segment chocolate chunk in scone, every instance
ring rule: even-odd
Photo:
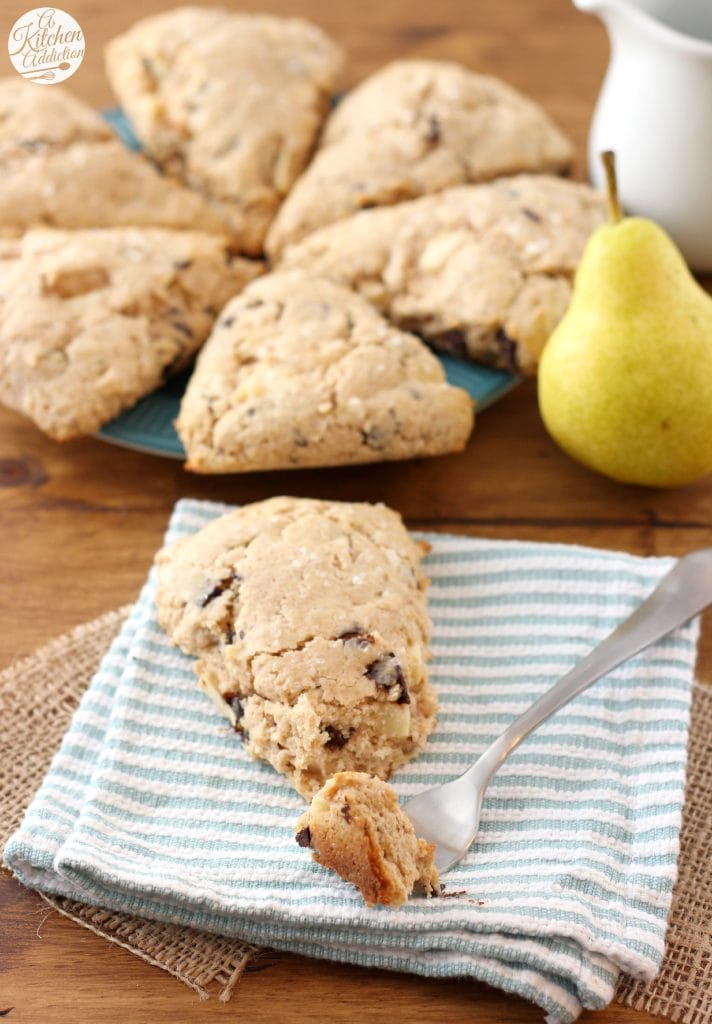
[[[281,497],[249,505],[220,517],[191,537],[165,548],[157,555],[159,621],[177,647],[198,658],[196,669],[201,685],[242,738],[246,751],[282,772],[299,792],[308,797],[335,771],[364,770],[384,778],[421,751],[435,723],[436,697],[427,677],[429,623],[425,599],[426,579],[419,565],[424,549],[407,534],[399,515],[382,505],[356,504]],[[388,680],[372,666],[388,662]],[[218,586],[220,592],[206,604],[204,598]]]
[[[32,227],[82,228],[136,226],[228,232],[227,220],[203,198],[161,174],[148,159],[126,148],[96,112],[62,87],[42,88],[18,78],[1,78],[0,83],[0,236],[19,235]]]
[[[312,848],[314,860],[356,886],[369,907],[379,904],[395,908],[403,904],[416,890],[427,896],[440,895],[439,876],[433,861],[435,846],[416,837],[412,824],[400,807],[395,793],[388,784],[366,773],[349,771],[336,773],[313,797],[309,808],[297,822],[295,839],[300,846]]]
[[[334,283],[294,272],[268,275],[255,282],[224,308],[201,354],[185,394],[176,426],[187,453],[187,467],[198,472],[230,472],[371,462],[440,454],[463,449],[472,427],[473,407],[468,393],[447,383],[441,364],[419,339],[391,326],[359,295]]]
[[[570,169],[574,148],[539,105],[497,79],[477,74],[452,61],[400,60],[383,67],[346,95],[327,120],[314,158],[287,197],[270,230],[266,246],[271,259],[276,259],[283,248],[322,226],[342,219],[362,209],[397,203],[465,183],[475,183],[521,172],[561,173]]]
[[[233,257],[224,237],[200,233],[133,228],[74,231],[35,230],[27,233],[17,245],[16,256],[0,261],[0,401],[30,417],[45,432],[59,441],[89,434],[163,382],[167,375],[182,368],[204,341],[221,306],[261,270],[261,263]]]
[[[569,304],[573,276],[590,233],[606,218],[604,198],[588,186],[545,175],[519,175],[480,185],[465,185],[391,207],[365,211],[321,229],[286,249],[278,269],[300,268],[303,272],[323,276],[358,290],[398,326],[421,335],[435,347],[486,364],[523,373],[534,373],[544,344]]]
[[[222,215],[245,253],[258,254],[277,208],[306,163],[327,110],[342,58],[340,49],[319,28],[303,20],[234,13],[215,7],[180,7],[142,20],[108,44],[106,53],[108,77],[141,142],[159,166],[205,196]]]

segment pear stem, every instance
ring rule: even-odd
[[[607,197],[609,217],[610,221],[615,224],[621,220],[623,215],[619,202],[618,195],[615,161],[615,154],[612,150],[608,150],[601,153],[601,159],[605,170],[607,189]]]

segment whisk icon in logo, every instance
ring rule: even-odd
[[[56,84],[70,77],[78,68],[83,60],[85,43],[83,32],[76,20],[68,13],[60,9],[48,7],[30,10],[17,19],[10,31],[8,41],[9,59],[16,70],[24,79],[41,84]]]

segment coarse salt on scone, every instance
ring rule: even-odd
[[[318,228],[370,207],[393,204],[461,184],[485,181],[522,172],[562,173],[570,168],[574,148],[540,106],[500,80],[478,74],[452,61],[400,60],[383,67],[347,94],[327,120],[316,154],[284,202],[270,230],[266,248],[273,260],[283,248]]]
[[[176,428],[187,452],[187,468],[200,472],[236,472],[296,467],[341,465],[435,455],[463,449],[472,428],[474,404],[466,392],[447,383],[441,364],[419,339],[390,326],[366,300],[343,286],[295,272],[263,276],[226,306],[203,350],[183,398]]]
[[[545,175],[519,175],[480,185],[464,185],[392,207],[364,211],[321,229],[286,249],[279,270],[297,268],[307,273],[324,276],[358,290],[400,327],[418,333],[435,347],[476,361],[517,372],[534,373],[544,344],[569,304],[574,273],[589,235],[605,218],[604,198],[587,185]]]
[[[82,228],[136,226],[228,232],[227,222],[204,198],[161,174],[148,159],[126,148],[97,113],[62,87],[43,88],[15,77],[0,79],[0,235],[19,235],[31,227]]]
[[[297,822],[296,840],[300,846],[312,848],[314,860],[356,886],[369,907],[379,904],[395,908],[403,904],[417,889],[426,896],[441,895],[439,876],[433,861],[435,846],[417,837],[409,819],[400,807],[395,793],[388,784],[369,774],[357,772],[338,772],[313,797],[309,808]]]
[[[3,260],[0,275],[0,401],[30,417],[45,432],[59,441],[90,434],[186,364],[208,335],[216,315],[225,302],[261,271],[260,263],[233,257],[225,238],[204,233],[133,228],[74,231],[34,230],[17,243],[17,258]]]
[[[410,537],[397,513],[384,506],[281,497],[249,505],[225,515],[158,553],[158,619],[172,641],[188,654],[199,656],[196,669],[201,685],[239,734],[252,757],[269,762],[307,798],[339,769],[364,770],[385,778],[421,750],[434,726],[437,702],[427,676],[429,622],[425,597],[426,579],[419,565],[424,549]]]
[[[306,163],[326,112],[342,59],[340,48],[317,27],[303,20],[234,13],[217,7],[180,7],[139,21],[107,45],[106,58],[108,77],[141,142],[158,164],[204,195],[220,211],[245,252],[255,255],[261,251],[266,231],[279,205]]]

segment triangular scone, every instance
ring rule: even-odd
[[[461,186],[392,207],[365,211],[323,228],[286,249],[278,269],[296,268],[335,280],[361,292],[401,328],[417,332],[438,348],[476,361],[517,372],[534,373],[544,344],[569,304],[572,279],[588,236],[605,218],[605,200],[589,186],[546,175],[520,175],[480,185]]]
[[[199,472],[231,472],[386,461],[462,450],[473,426],[473,404],[466,392],[447,384],[440,363],[418,338],[391,327],[367,301],[342,286],[298,273],[266,275],[225,307],[201,355],[184,397],[176,427],[187,452],[187,468]]]
[[[381,504],[335,502],[282,496],[234,508],[191,535],[166,546],[156,555],[156,606],[159,622],[170,638],[186,654],[199,656],[194,666],[202,688],[233,727],[251,757],[269,762],[307,799],[337,770],[360,770],[386,778],[422,751],[436,721],[437,695],[428,678],[430,624],[426,599],[427,578],[420,563],[429,546],[409,535],[399,514]]]
[[[179,229],[185,228],[228,233],[226,221],[204,198],[162,175],[145,157],[126,149],[99,115],[62,87],[41,88],[17,78],[0,78],[0,235],[19,235],[31,227],[85,228],[129,226],[151,226]]]
[[[202,344],[222,306],[262,270],[259,263],[233,257],[224,238],[204,233],[131,228],[63,232],[48,229],[28,232],[19,245],[19,255],[0,264],[0,401],[28,416],[48,435],[60,441],[89,434],[159,385],[172,372],[182,367]]]
[[[388,65],[368,78],[344,98],[327,121],[315,157],[295,185],[277,215],[268,236],[267,251],[273,260],[285,245],[294,242],[323,225],[337,221],[365,208],[393,204],[460,184],[480,182],[521,172],[564,172],[572,165],[573,147],[541,107],[498,79],[479,75],[456,63],[405,59]]]
[[[317,27],[303,20],[231,13],[220,8],[182,7],[140,21],[106,47],[108,77],[141,142],[157,163],[217,204],[245,252],[260,253],[267,229],[281,201],[306,164],[325,114],[342,60],[341,50]]]

